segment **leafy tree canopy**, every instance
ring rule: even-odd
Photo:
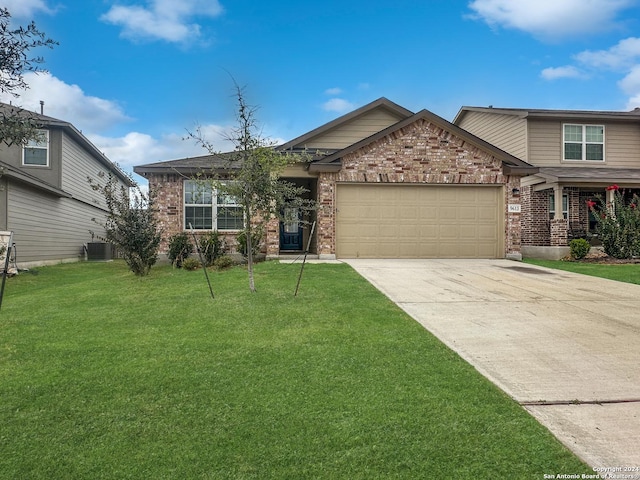
[[[32,22],[26,26],[13,26],[11,22],[11,14],[7,8],[0,8],[0,93],[9,94],[15,98],[19,98],[19,91],[29,88],[24,78],[25,72],[45,72],[40,66],[44,61],[43,57],[32,55],[31,50],[40,47],[52,48],[59,43],[49,38],[37,28],[36,24]],[[37,130],[40,125],[36,115],[17,106],[5,105],[0,110],[0,141],[9,146],[16,144],[22,144],[37,137]]]

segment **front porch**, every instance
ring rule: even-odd
[[[575,238],[585,238],[594,246],[600,245],[596,231],[597,221],[586,202],[601,199],[608,204],[613,200],[614,192],[606,188],[616,183],[625,196],[630,196],[640,193],[640,170],[632,169],[618,169],[562,167],[560,168],[541,168],[539,173],[523,179],[522,194],[522,251],[523,257],[557,260],[569,255],[569,242]]]

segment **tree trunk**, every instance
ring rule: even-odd
[[[253,255],[252,251],[253,247],[252,242],[252,236],[253,230],[251,224],[250,209],[247,209],[247,235],[246,242],[247,254],[248,270],[249,284],[249,288],[252,293],[256,292],[254,279],[253,264]]]

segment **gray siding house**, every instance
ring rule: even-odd
[[[103,154],[77,129],[70,123],[43,115],[35,114],[40,125],[42,137],[25,145],[0,146],[0,231],[13,231],[13,240],[16,245],[16,259],[19,267],[24,268],[40,265],[84,259],[84,245],[92,241],[92,232],[96,235],[104,235],[103,231],[92,219],[103,222],[106,216],[106,205],[101,195],[91,189],[87,179],[111,173],[124,185],[131,186],[132,182],[120,169]],[[6,104],[0,104],[0,108],[7,108]]]

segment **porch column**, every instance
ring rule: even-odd
[[[613,207],[615,198],[615,190],[606,190],[605,195],[606,204],[606,208],[611,212],[614,217],[615,215],[615,211]]]
[[[279,254],[279,220],[276,216],[272,216],[269,220],[267,224],[266,233],[266,254],[268,258],[277,258]]]
[[[550,242],[551,246],[567,246],[567,236],[568,224],[563,214],[563,187],[559,185],[554,185],[554,205],[555,211],[554,218],[550,220]]]

